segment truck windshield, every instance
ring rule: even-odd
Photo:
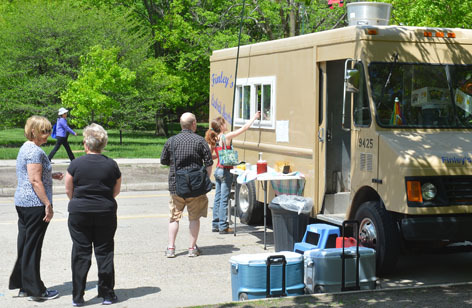
[[[388,62],[374,62],[369,64],[369,74],[373,100],[376,107],[376,116],[378,124],[383,127],[446,128],[472,128],[472,65],[446,65]]]

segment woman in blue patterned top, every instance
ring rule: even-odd
[[[18,296],[23,297],[30,296],[31,300],[39,301],[56,298],[59,293],[55,290],[47,290],[40,276],[40,260],[43,241],[47,227],[53,216],[52,197],[52,179],[63,179],[63,173],[53,173],[49,159],[40,146],[46,142],[51,132],[51,124],[46,118],[39,116],[28,117],[25,127],[25,136],[28,140],[23,144],[18,153],[16,165],[16,172],[18,183],[14,198],[18,219],[17,259],[9,281],[9,289],[20,289]]]

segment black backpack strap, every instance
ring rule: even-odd
[[[176,151],[174,145],[174,137],[176,136],[173,136],[169,139],[171,139],[170,146],[172,151],[172,155],[174,164],[174,172],[177,172],[176,157],[175,159]]]

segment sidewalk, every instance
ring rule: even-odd
[[[160,165],[160,159],[116,159],[122,173],[122,184],[121,191],[142,191],[167,190],[168,186],[167,182],[168,172],[168,167]],[[16,173],[16,160],[0,160],[0,197],[13,197],[17,184]],[[53,172],[61,172],[65,173],[70,161],[67,159],[53,159]],[[53,181],[53,194],[61,194],[65,193],[64,180],[60,181]]]

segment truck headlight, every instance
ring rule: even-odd
[[[423,199],[429,201],[435,198],[437,194],[437,189],[435,185],[429,182],[425,183],[421,187]]]

